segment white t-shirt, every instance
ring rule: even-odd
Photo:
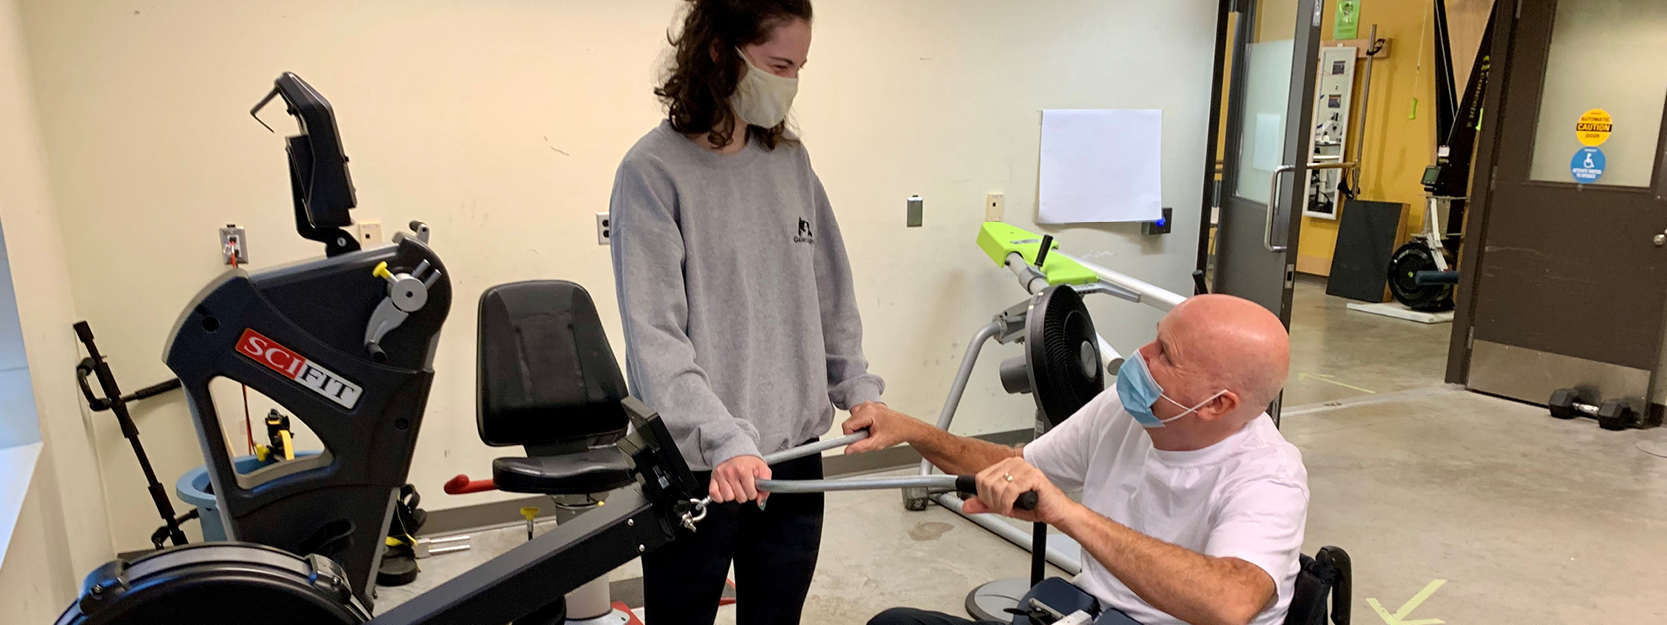
[[[1303,540],[1309,494],[1300,452],[1283,438],[1267,414],[1259,416],[1229,438],[1204,449],[1182,452],[1156,450],[1144,430],[1124,408],[1114,389],[1107,389],[1073,416],[1024,448],[1024,458],[1064,491],[1082,491],[1082,503],[1095,512],[1139,532],[1209,556],[1239,558],[1260,567],[1277,583],[1277,601],[1251,621],[1255,625],[1277,625],[1283,620],[1292,597]],[[1181,621],[1148,605],[1083,549],[1083,570],[1074,583],[1104,602],[1118,608],[1145,625],[1182,625]]]

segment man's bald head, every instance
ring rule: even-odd
[[[1196,402],[1222,388],[1232,392],[1240,398],[1240,415],[1255,416],[1278,396],[1288,373],[1290,351],[1288,333],[1278,317],[1254,302],[1229,295],[1207,294],[1190,298],[1177,306],[1160,322],[1158,342],[1169,352],[1169,359],[1183,376]]]

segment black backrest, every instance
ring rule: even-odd
[[[611,442],[623,435],[629,421],[620,403],[627,395],[627,388],[588,292],[579,285],[568,281],[547,280],[518,282],[491,287],[481,297],[479,311],[477,390],[477,426],[482,441],[491,446],[543,445],[589,441],[590,445]]]
[[[1335,546],[1327,546],[1320,549],[1314,557],[1300,555],[1301,569],[1297,577],[1292,599],[1283,625],[1326,625],[1328,615],[1333,625],[1351,625],[1352,564],[1347,553]]]

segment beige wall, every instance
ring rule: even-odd
[[[38,461],[0,571],[0,612],[7,622],[44,623],[55,617],[73,596],[82,575],[114,555],[99,470],[91,445],[91,430],[73,382],[72,371],[78,356],[70,328],[74,315],[64,246],[50,193],[20,20],[13,0],[0,0],[0,227],[4,232],[24,349],[26,353],[36,413],[45,445]]]
[[[479,444],[473,424],[474,302],[482,287],[514,280],[559,277],[584,283],[595,295],[616,346],[620,338],[607,249],[595,245],[593,213],[605,210],[617,160],[662,114],[650,91],[678,2],[481,1],[75,2],[24,0],[24,11],[77,308],[92,322],[123,381],[135,386],[165,378],[159,348],[185,302],[219,270],[214,229],[230,221],[246,226],[256,269],[320,254],[320,248],[293,235],[282,143],[245,114],[281,71],[296,71],[333,101],[352,165],[363,219],[381,220],[386,231],[413,218],[428,221],[460,293],[434,367],[439,372],[411,476],[435,509],[487,500],[441,496],[438,484],[461,471],[482,475],[497,452]],[[973,245],[986,192],[1004,191],[1009,220],[1029,227],[1034,213],[1040,108],[1163,108],[1163,200],[1177,211],[1176,232],[1165,238],[1144,238],[1135,224],[1060,229],[1063,244],[1101,263],[1178,291],[1189,288],[1201,191],[1216,2],[824,0],[795,116],[847,234],[873,368],[889,379],[888,401],[913,415],[935,416],[971,332],[1023,295],[1009,274],[991,265]],[[986,352],[955,429],[966,434],[1030,427],[1032,404],[1000,392],[994,365],[1015,348]],[[177,398],[150,403],[136,413],[160,473],[170,479],[202,461],[183,403]],[[148,504],[116,429],[100,421],[97,440],[113,518],[148,518]],[[1094,303],[1105,336],[1125,351],[1150,339],[1157,313],[1105,298]],[[143,547],[149,521],[112,524],[120,549]],[[925,228],[904,229],[905,198],[914,193],[926,198]]]
[[[6,622],[24,625],[39,625],[53,622],[76,597],[80,580],[92,567],[76,567],[68,549],[72,541],[63,523],[62,507],[58,491],[59,482],[54,474],[52,458],[43,453],[36,465],[34,480],[30,481],[16,524],[0,564],[0,608],[6,616]]]

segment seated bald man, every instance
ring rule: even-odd
[[[871,411],[844,422],[845,433],[867,428],[871,437],[846,449],[853,454],[907,442],[946,474],[978,474],[979,497],[966,501],[965,512],[991,512],[1052,525],[1082,544],[1084,569],[1073,582],[1104,605],[1119,610],[1143,625],[1193,624],[1270,625],[1281,623],[1291,600],[1303,540],[1309,492],[1299,451],[1285,440],[1264,410],[1278,395],[1288,371],[1289,341],[1281,321],[1258,304],[1232,296],[1204,295],[1184,301],[1159,322],[1155,339],[1126,360],[1115,384],[1061,424],[1020,450],[948,433],[891,410]],[[956,624],[973,622],[939,613],[897,608],[873,617],[871,624]],[[1033,513],[1012,509],[1016,496],[1032,489],[1041,495]],[[1081,491],[1081,505],[1060,490]]]

